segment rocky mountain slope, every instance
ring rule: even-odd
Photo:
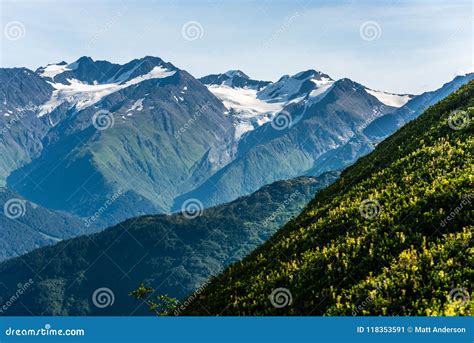
[[[320,76],[320,80],[314,81],[315,72],[301,74],[310,76],[312,81],[304,80],[298,88],[291,81],[292,87],[279,85],[271,93],[281,100],[283,88],[292,91],[283,97],[291,100],[271,121],[260,126],[244,135],[239,141],[235,159],[216,173],[196,189],[177,198],[175,204],[175,210],[189,197],[201,199],[206,206],[227,201],[241,194],[247,194],[257,189],[259,185],[299,175],[310,174],[310,170],[316,166],[325,168],[316,162],[327,152],[342,146],[375,119],[397,109],[383,103],[363,86],[348,79],[333,81],[324,76]],[[342,168],[346,165],[342,163],[338,168]]]
[[[38,71],[44,77],[56,88],[50,100],[41,106],[39,117],[47,117],[54,123],[42,140],[44,147],[39,155],[29,163],[13,172],[8,178],[8,186],[29,199],[52,209],[61,210],[83,217],[90,216],[118,191],[120,195],[102,220],[115,218],[115,222],[143,213],[153,213],[168,212],[175,196],[191,189],[226,163],[232,153],[233,126],[230,120],[224,115],[225,109],[221,102],[199,82],[186,72],[153,57],[146,57],[121,66],[83,58],[72,64],[49,66]]]

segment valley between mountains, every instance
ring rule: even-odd
[[[34,71],[23,68],[0,69],[0,129],[0,184],[34,204],[82,220],[85,224],[75,230],[78,234],[95,232],[135,216],[180,211],[194,198],[200,208],[226,203],[276,181],[303,176],[317,176],[329,171],[341,170],[372,150],[376,144],[427,108],[473,78],[474,74],[459,76],[436,91],[416,95],[398,95],[370,89],[349,79],[334,80],[323,72],[312,70],[284,76],[275,82],[253,80],[244,73],[236,70],[197,79],[185,71],[157,57],[148,56],[122,65],[83,57],[72,63],[62,62],[41,67]],[[17,256],[12,250],[26,252],[49,242],[43,239],[30,238],[22,242],[14,240],[4,257]],[[56,238],[60,239],[72,237],[68,231],[58,226]],[[107,204],[99,217],[94,215]],[[34,229],[30,231],[32,237],[39,235]],[[11,239],[2,233],[1,240]]]
[[[446,204],[457,204],[468,191],[472,162],[472,126],[453,129],[447,124],[453,111],[469,113],[460,120],[470,122],[474,73],[458,76],[435,90],[419,94],[394,94],[369,88],[348,78],[336,80],[322,71],[307,70],[272,81],[252,79],[239,69],[198,78],[159,57],[148,56],[122,64],[82,57],[73,63],[63,62],[43,66],[34,71],[24,68],[0,68],[0,200],[4,210],[0,214],[0,296],[5,303],[16,291],[17,285],[31,282],[27,292],[8,307],[7,315],[150,315],[146,302],[138,302],[129,295],[141,283],[152,286],[157,293],[183,300],[206,284],[183,314],[213,315],[352,314],[353,306],[376,287],[385,289],[374,295],[374,303],[359,314],[467,314],[470,308],[447,305],[446,288],[466,288],[473,271],[466,266],[472,231],[469,210],[441,229],[435,224],[451,211]],[[392,282],[392,272],[405,281],[408,267],[428,271],[436,283],[411,294],[409,280],[398,286]],[[293,305],[280,309],[268,303],[269,294],[280,286],[290,291]],[[108,288],[114,295],[114,305],[103,309],[90,301],[96,289]],[[379,216],[367,221],[356,210],[365,199],[377,200]],[[453,276],[445,277],[444,256],[460,271]],[[413,282],[431,283],[423,276]],[[375,255],[385,261],[380,266],[375,260]]]

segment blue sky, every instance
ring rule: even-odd
[[[5,67],[24,66],[35,69],[39,66],[64,60],[71,62],[84,55],[119,63],[148,55],[158,56],[197,76],[239,68],[255,79],[276,80],[284,74],[292,74],[309,68],[323,71],[334,78],[348,77],[371,88],[403,93],[418,93],[437,88],[456,76],[473,70],[473,6],[471,1],[302,1],[221,1],[199,0],[194,1],[108,0],[88,1],[0,0],[2,31],[0,66]],[[15,24],[20,30],[20,38],[12,40],[10,31]],[[190,35],[183,33],[183,25],[192,21]],[[193,24],[196,29],[197,36],[192,36]]]

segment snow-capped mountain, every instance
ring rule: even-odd
[[[157,213],[168,212],[175,197],[185,191],[190,190],[232,159],[234,129],[223,104],[198,81],[186,72],[156,57],[146,57],[121,65],[83,57],[71,64],[63,63],[39,68],[36,74],[50,89],[49,95],[38,108],[34,120],[46,125],[39,138],[42,146],[10,174],[7,181],[9,187],[31,200],[46,207],[69,212],[82,217],[89,217],[115,194],[121,194],[101,218],[108,225],[142,213]],[[109,127],[101,131],[94,120],[95,114],[105,112]]]
[[[208,206],[228,201],[241,194],[252,192],[257,185],[270,183],[276,180],[289,178],[293,175],[305,174],[314,167],[315,162],[327,152],[343,145],[375,119],[396,109],[384,104],[374,96],[368,93],[364,86],[348,79],[342,79],[337,81],[327,80],[318,84],[310,81],[313,73],[298,73],[306,76],[301,83],[303,90],[281,84],[282,80],[289,80],[290,78],[279,79],[278,97],[283,96],[283,89],[290,90],[287,103],[281,103],[282,109],[271,122],[265,123],[239,139],[237,152],[233,161],[214,174],[211,178],[194,190],[177,198],[174,209],[178,209],[187,198],[205,199],[205,205]],[[290,83],[295,85],[294,79]]]
[[[287,92],[291,94],[296,94],[277,116],[274,122],[264,124],[242,137],[239,141],[235,159],[215,174],[207,181],[195,190],[176,199],[175,208],[186,198],[191,197],[206,199],[206,206],[228,201],[236,196],[250,192],[259,184],[271,182],[275,179],[282,179],[295,175],[318,175],[331,170],[341,170],[353,163],[360,157],[372,151],[377,143],[408,121],[415,118],[429,106],[437,102],[474,78],[473,74],[457,77],[435,92],[429,92],[418,96],[394,94],[370,89],[349,79],[333,81],[324,76],[322,83],[306,88],[306,92]],[[276,87],[272,83],[260,92],[266,92],[268,88],[289,89],[283,85]],[[278,99],[282,99],[283,92],[274,92]],[[285,124],[279,128],[278,118]]]
[[[45,103],[41,107],[39,114],[41,116],[52,111],[63,103],[68,103],[70,107],[75,107],[76,110],[81,110],[98,102],[106,96],[125,88],[138,84],[143,81],[153,79],[162,79],[171,76],[176,72],[176,68],[170,64],[158,58],[146,56],[145,58],[134,60],[124,65],[113,64],[106,61],[94,61],[89,57],[83,57],[73,63],[69,64],[63,62],[39,68],[36,72],[50,83],[54,89],[53,96]]]
[[[207,76],[200,79],[200,81],[207,85],[208,89],[221,100],[228,109],[236,128],[236,140],[238,140],[245,134],[272,120],[278,112],[282,111],[287,105],[298,102],[309,96],[315,97],[323,93],[334,82],[328,75],[312,70],[304,71],[292,76],[285,75],[278,81],[273,83],[266,81],[259,81],[251,79],[244,73],[238,70],[234,70],[221,74],[216,74]]]
[[[59,210],[85,218],[93,215],[114,197],[114,201],[100,217],[102,227],[139,214],[168,212],[181,209],[181,205],[190,198],[196,198],[206,206],[222,203],[252,192],[273,181],[305,175],[318,175],[327,170],[341,169],[372,149],[380,137],[385,137],[405,122],[414,118],[425,108],[468,81],[469,77],[457,78],[438,91],[417,96],[392,94],[370,89],[349,79],[335,80],[322,72],[309,70],[281,78],[275,82],[253,80],[241,71],[236,70],[204,77],[198,80],[185,71],[157,57],[147,57],[120,64],[83,57],[71,63],[63,62],[38,68],[36,72],[23,68],[0,69],[0,186],[5,185],[25,198],[46,208]],[[95,121],[98,113],[107,113],[106,130],[98,128]],[[385,131],[381,134],[375,131],[382,126]]]
[[[259,92],[258,97],[260,99],[272,102],[288,102],[288,101],[304,97],[323,86],[330,84],[335,81],[331,77],[321,72],[310,69],[291,76],[287,75],[283,76],[276,82],[271,84],[261,91]]]
[[[198,80],[207,85],[226,86],[234,88],[240,88],[253,89],[258,91],[266,86],[272,82],[268,81],[262,81],[250,79],[248,75],[243,72],[239,70],[230,70],[222,74],[212,74],[201,78]]]
[[[245,134],[272,120],[276,115],[291,104],[303,103],[308,107],[320,101],[331,88],[335,81],[328,75],[322,72],[311,69],[292,75],[285,75],[275,82],[261,81],[251,79],[246,74],[239,70],[232,70],[222,74],[207,75],[199,80],[207,86],[209,90],[221,100],[228,109],[236,128],[235,140],[239,140]],[[376,98],[384,105],[396,108],[403,106],[406,102],[413,98],[413,95],[400,95],[374,90],[364,87],[366,92]],[[368,118],[368,120],[381,113],[378,109],[374,109],[374,115]]]

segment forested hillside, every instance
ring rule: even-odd
[[[155,287],[159,293],[182,299],[228,265],[241,259],[266,240],[282,225],[301,211],[317,191],[334,181],[339,173],[327,173],[318,178],[304,177],[273,183],[248,196],[240,198],[230,203],[203,210],[196,207],[188,213],[170,215],[144,216],[128,220],[104,231],[93,235],[87,235],[64,241],[52,246],[36,250],[0,264],[0,298],[6,301],[14,295],[18,286],[32,278],[32,285],[22,295],[21,302],[14,302],[3,315],[136,315],[150,314],[145,305],[138,303],[128,295],[141,283]],[[114,300],[112,306],[102,307],[94,306],[93,292],[106,288]]]
[[[268,241],[241,262],[228,268],[199,293],[190,297],[184,313],[188,315],[463,315],[472,314],[473,301],[469,299],[474,278],[473,221],[473,142],[474,81],[425,111],[419,118],[411,122],[383,142],[370,154],[345,171],[337,182],[320,193],[298,218],[287,224]]]
[[[86,227],[80,218],[64,213],[47,209],[43,207],[28,201],[6,188],[0,187],[0,226],[0,261],[20,255],[42,246],[54,244],[61,240],[70,238],[81,233],[86,234],[98,231],[96,227]]]

